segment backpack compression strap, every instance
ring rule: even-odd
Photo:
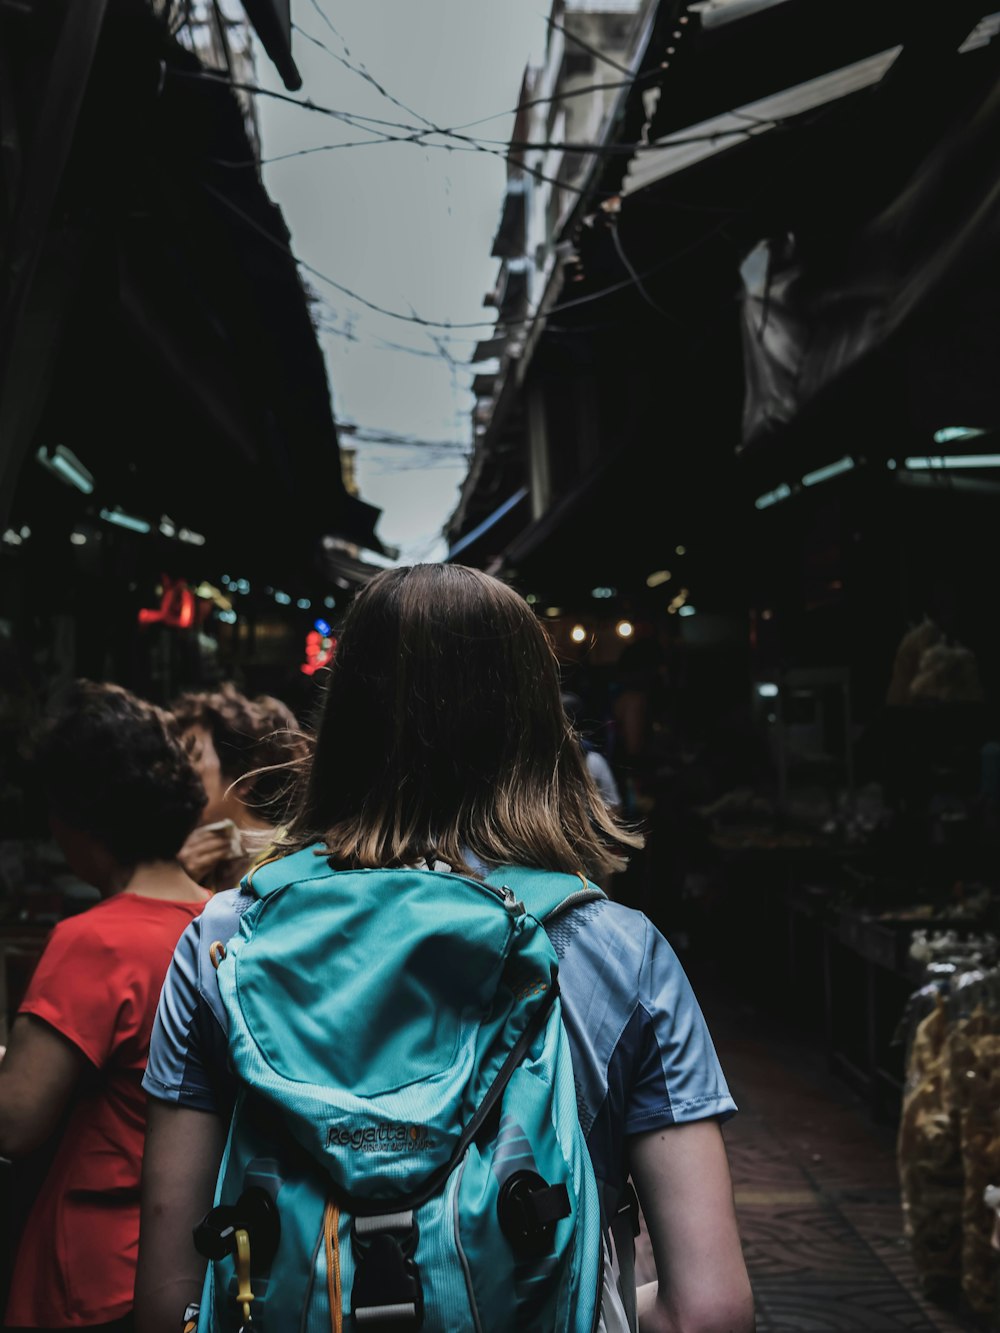
[[[501,867],[487,874],[487,882],[495,887],[507,887],[523,902],[527,911],[545,924],[550,924],[565,911],[588,902],[603,900],[607,897],[602,890],[589,882],[582,873],[568,874],[522,867]]]
[[[278,856],[261,862],[250,870],[241,880],[241,889],[260,899],[287,885],[309,879],[329,876],[331,872],[329,862],[322,853],[326,849],[318,843],[294,853]]]
[[[520,867],[498,867],[486,876],[487,882],[495,888],[505,886],[524,902],[527,911],[544,923],[550,923],[565,911],[588,902],[603,900],[606,896],[602,890],[589,882],[581,872],[570,874]],[[260,899],[287,885],[309,879],[327,877],[332,873],[321,842],[289,855],[280,856],[257,865],[242,880],[241,887]]]

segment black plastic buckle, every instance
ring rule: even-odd
[[[351,1300],[351,1313],[357,1333],[405,1333],[422,1328],[424,1316],[424,1299],[419,1269],[415,1259],[419,1230],[412,1212],[371,1219],[355,1218],[352,1227],[352,1244],[355,1260],[355,1271]]]
[[[245,1229],[249,1235],[254,1268],[266,1268],[271,1262],[278,1247],[281,1229],[280,1216],[272,1195],[262,1187],[252,1186],[246,1189],[235,1204],[218,1206],[212,1209],[195,1228],[193,1234],[195,1247],[202,1256],[211,1260],[220,1260],[234,1253],[235,1234],[238,1229]]]
[[[497,1205],[500,1228],[517,1255],[528,1257],[540,1256],[552,1252],[557,1221],[570,1215],[572,1210],[565,1184],[550,1185],[536,1172],[522,1170],[514,1173],[502,1183]]]

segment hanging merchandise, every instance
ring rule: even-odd
[[[948,1303],[960,1296],[977,1315],[996,1311],[995,1257],[989,1244],[993,1218],[982,1202],[986,1187],[1000,1179],[1000,970],[996,966],[996,940],[990,936],[962,940],[952,932],[934,937],[915,936],[912,954],[927,964],[926,983],[911,997],[905,1021],[911,1033],[898,1144],[898,1160],[906,1233],[924,1295]]]
[[[996,1257],[990,1246],[991,1219],[982,1202],[986,1186],[1000,1178],[1000,970],[970,972],[956,978],[949,1004],[953,1019],[949,1045],[949,1060],[953,1101],[959,1124],[963,1175],[961,1268],[963,1297],[977,1314],[991,1314],[996,1308]]]
[[[916,1026],[909,1049],[897,1150],[905,1232],[923,1293],[929,1298],[948,1302],[957,1295],[961,1270],[962,1165],[958,1124],[951,1100],[952,1088],[947,1073],[947,1043],[948,1025],[944,997],[934,984],[923,989],[932,1008]]]

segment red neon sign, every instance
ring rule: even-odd
[[[306,660],[299,669],[306,675],[311,676],[331,663],[335,653],[337,642],[336,638],[324,635],[314,628],[306,635]]]
[[[172,628],[183,629],[191,628],[198,617],[199,608],[194,594],[184,580],[171,578],[165,574],[162,578],[162,593],[159,608],[143,608],[138,611],[139,625],[148,625],[160,623]]]

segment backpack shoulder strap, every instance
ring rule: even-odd
[[[293,853],[270,858],[253,867],[241,880],[241,890],[263,899],[286,885],[309,879],[325,877],[333,873],[324,853],[326,849],[319,843]]]
[[[550,924],[565,911],[588,902],[606,899],[606,895],[600,888],[593,884],[580,872],[573,874],[510,866],[497,868],[486,876],[487,882],[496,887],[507,887],[524,903],[526,910],[544,924]]]

